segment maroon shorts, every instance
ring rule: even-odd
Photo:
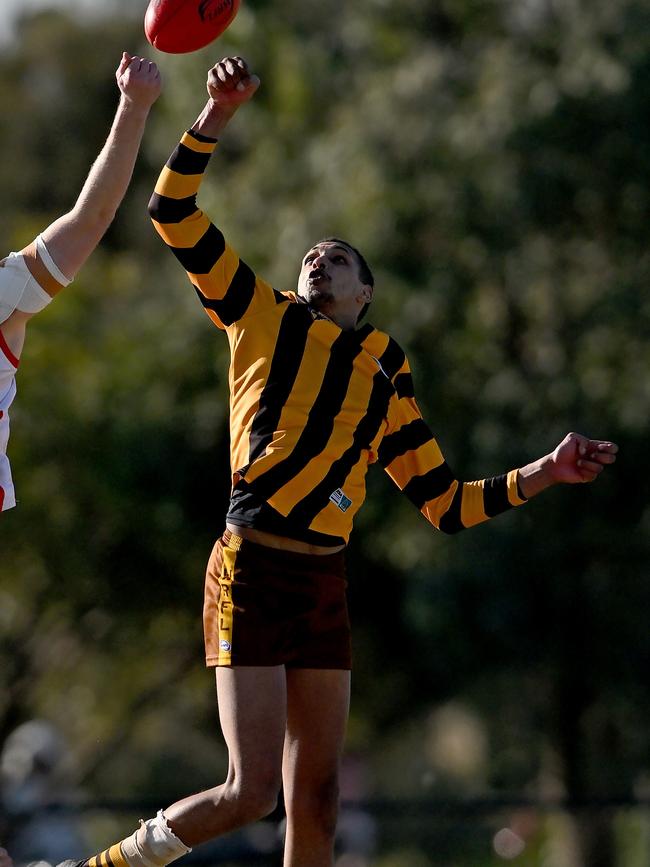
[[[207,666],[268,666],[283,665],[296,668],[351,669],[351,638],[347,603],[344,553],[313,555],[278,550],[245,540],[227,531],[213,548],[206,574],[203,618]]]

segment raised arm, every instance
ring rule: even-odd
[[[116,71],[117,84],[120,91],[120,99],[109,135],[90,171],[73,208],[50,225],[41,236],[54,263],[69,281],[73,278],[93,251],[111,223],[129,185],[150,109],[160,93],[161,85],[160,74],[155,63],[139,57],[133,57],[125,52]]]
[[[50,225],[33,241],[17,253],[11,253],[0,261],[2,284],[0,295],[0,323],[2,327],[2,338],[13,355],[18,357],[22,350],[27,322],[48,304],[73,278],[92,252],[110,224],[129,184],[150,108],[160,92],[160,77],[155,63],[123,53],[116,75],[121,97],[109,135],[90,171],[73,208]]]
[[[203,110],[192,127],[193,132],[215,139],[219,137],[239,108],[251,99],[259,87],[260,81],[258,77],[250,73],[247,63],[240,57],[224,58],[209,70],[206,84],[209,98]]]
[[[149,212],[156,230],[186,271],[207,314],[218,327],[226,328],[247,314],[253,314],[266,304],[273,304],[277,301],[273,289],[256,275],[226,242],[222,233],[197,205],[196,197],[212,154],[216,148],[217,140],[240,106],[251,98],[259,86],[259,79],[249,73],[246,63],[240,58],[228,58],[213,66],[208,75],[207,86],[209,99],[193,126],[185,133],[160,174],[149,204]]]

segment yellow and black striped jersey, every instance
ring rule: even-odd
[[[196,195],[216,142],[191,131],[186,133],[163,169],[150,202],[150,214],[158,232],[185,269],[209,318],[228,335],[232,357],[229,370],[231,466],[233,483],[228,522],[322,545],[335,545],[348,540],[354,517],[365,499],[365,477],[370,464],[379,461],[397,485],[434,525],[449,534],[480,522],[524,502],[518,491],[516,470],[494,478],[470,482],[455,479],[415,401],[410,368],[404,353],[392,338],[366,323],[355,330],[344,330],[312,309],[293,292],[279,291],[257,276],[226,242],[223,234],[196,205]]]

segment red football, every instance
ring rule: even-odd
[[[231,23],[239,8],[240,0],[150,0],[145,16],[144,23],[145,34],[149,42],[160,51],[171,53],[185,53],[197,50],[207,45],[221,35]]]

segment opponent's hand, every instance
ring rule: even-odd
[[[610,441],[594,440],[573,432],[567,435],[551,454],[551,470],[554,480],[559,483],[582,483],[594,481],[607,465],[615,463],[618,446]]]
[[[154,62],[142,57],[132,56],[124,51],[121,61],[116,71],[116,80],[121,93],[128,102],[148,110],[158,97],[161,90],[161,76],[157,66]]]
[[[13,867],[13,862],[11,858],[5,849],[0,847],[0,867]]]
[[[206,84],[209,96],[219,107],[229,110],[235,110],[241,105],[251,99],[261,83],[257,76],[250,73],[246,61],[242,58],[237,56],[222,59],[209,70]]]

